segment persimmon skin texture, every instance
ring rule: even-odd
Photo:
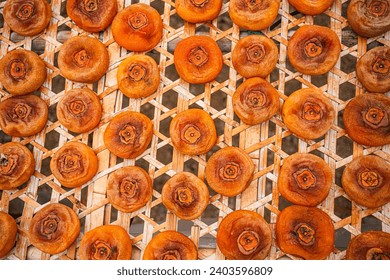
[[[334,0],[288,0],[289,4],[293,6],[296,10],[304,14],[309,15],[318,15],[326,11],[333,4]]]
[[[367,260],[368,255],[370,249],[379,249],[384,256],[383,256],[385,260],[390,258],[390,234],[382,231],[366,231],[352,238],[348,245],[346,252],[346,260]]]
[[[12,249],[14,247],[17,235],[17,226],[16,222],[13,218],[13,217],[6,213],[0,211],[0,259],[6,256]]]
[[[182,19],[191,23],[198,23],[210,21],[216,18],[219,14],[221,10],[222,6],[222,0],[207,0],[203,1],[200,5],[195,5],[196,1],[186,0],[176,0],[175,2],[176,6],[175,6],[177,13]]]

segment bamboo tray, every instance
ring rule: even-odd
[[[268,79],[279,92],[282,102],[292,92],[302,87],[318,87],[329,97],[338,116],[327,135],[315,141],[305,141],[296,137],[285,127],[279,114],[263,124],[254,126],[244,125],[234,114],[232,106],[232,95],[242,79],[232,67],[231,52],[239,38],[249,34],[232,23],[228,15],[228,0],[224,3],[219,18],[211,22],[197,25],[185,23],[176,14],[174,2],[169,0],[140,1],[155,7],[160,13],[164,23],[163,41],[149,53],[159,64],[162,82],[156,93],[145,99],[127,99],[118,89],[116,79],[117,68],[121,61],[133,54],[118,46],[113,38],[110,29],[98,34],[92,34],[104,43],[110,55],[110,66],[106,75],[96,83],[88,86],[97,93],[103,105],[103,116],[98,128],[91,132],[79,135],[68,132],[58,121],[55,114],[56,104],[66,91],[83,85],[66,80],[60,75],[56,58],[63,42],[69,37],[85,33],[66,16],[64,0],[51,0],[53,17],[49,26],[44,33],[34,37],[21,37],[13,33],[5,23],[0,24],[0,50],[1,56],[16,48],[33,49],[46,63],[48,75],[45,83],[40,89],[40,95],[49,105],[50,116],[46,127],[40,134],[29,138],[11,138],[0,131],[1,143],[12,141],[20,142],[32,150],[36,161],[35,172],[30,181],[16,190],[0,192],[0,210],[11,213],[16,219],[19,230],[17,243],[6,259],[77,259],[78,244],[84,233],[102,224],[120,224],[130,233],[134,246],[132,259],[140,259],[147,244],[155,233],[169,229],[174,229],[186,234],[199,246],[199,259],[225,259],[214,243],[219,223],[224,216],[237,209],[249,209],[262,214],[273,228],[279,211],[288,205],[277,189],[278,174],[285,158],[296,152],[314,153],[324,158],[333,171],[333,183],[329,196],[319,207],[331,217],[335,228],[335,249],[328,259],[343,259],[350,238],[369,229],[390,231],[390,203],[378,209],[365,209],[352,202],[342,189],[340,180],[343,169],[353,158],[365,154],[374,154],[390,161],[390,147],[366,147],[356,144],[346,135],[341,118],[345,106],[349,99],[364,92],[355,75],[355,61],[368,50],[378,45],[390,45],[390,32],[377,38],[363,39],[352,32],[346,19],[347,0],[336,0],[330,10],[319,16],[313,17],[300,14],[290,7],[287,0],[282,0],[278,18],[270,28],[260,32],[277,42],[280,54],[277,67]],[[204,179],[206,162],[211,154],[190,157],[184,156],[173,148],[168,131],[169,123],[176,114],[188,108],[202,108],[210,114],[215,121],[219,138],[212,152],[226,146],[238,146],[249,152],[256,166],[254,179],[248,189],[236,197],[230,199],[211,192],[210,204],[202,217],[192,221],[182,221],[165,209],[161,201],[161,189],[166,180],[179,171],[189,171]],[[325,75],[313,77],[299,73],[288,63],[286,51],[288,39],[298,27],[305,24],[321,24],[332,28],[342,40],[342,50],[340,59],[332,71]],[[46,205],[55,202],[63,203],[74,209],[82,222],[82,231],[77,241],[66,251],[57,255],[43,253],[31,245],[27,236],[27,230],[33,214]],[[223,51],[224,65],[222,72],[215,81],[201,86],[190,85],[179,79],[173,64],[173,50],[179,40],[195,34],[206,34],[215,40]],[[139,111],[150,117],[154,124],[154,135],[149,148],[135,160],[123,160],[114,156],[105,148],[102,135],[109,121],[120,112],[127,110]],[[153,199],[139,211],[129,214],[118,212],[108,202],[106,195],[107,178],[110,173],[126,165],[137,165],[145,168],[153,179]],[[93,148],[99,158],[99,171],[92,181],[80,188],[72,189],[61,187],[48,168],[51,157],[56,150],[68,141],[81,141]],[[268,259],[295,258],[280,251],[274,241]],[[135,2],[130,0],[118,0],[119,10]],[[8,98],[8,93],[0,87],[1,100]],[[0,3],[1,23],[4,2]]]

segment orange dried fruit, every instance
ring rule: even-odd
[[[251,125],[259,124],[270,119],[278,112],[280,104],[278,91],[268,82],[262,78],[256,77],[258,78],[251,78],[244,81],[237,89],[233,96],[232,102],[234,111],[239,118],[245,123]]]
[[[93,150],[85,144],[80,142],[68,142],[55,152],[50,163],[50,168],[53,175],[63,186],[70,188],[75,188],[80,187],[92,179],[98,171],[98,160]]]
[[[211,117],[208,113],[200,109],[188,109],[179,113],[172,119],[169,130],[173,146],[182,153],[188,155],[198,155],[207,153],[216,144],[217,136],[216,130],[213,119]]]
[[[351,0],[348,6],[347,13],[347,17],[349,24],[354,31],[359,35],[365,37],[373,37],[381,35],[390,30],[390,0]]]
[[[301,89],[291,94],[284,103],[282,109],[282,114],[283,120],[288,129],[299,137],[306,139],[315,139],[324,135],[330,128],[335,118],[335,111],[330,101],[319,89],[313,88],[304,88],[306,89]]]
[[[177,14],[184,20],[193,23],[198,23],[210,21],[218,17],[222,7],[222,0],[175,0],[175,6]]]
[[[148,51],[154,48],[160,41],[162,37],[163,25],[160,15],[157,10],[150,6],[142,3],[136,3],[138,4],[133,4],[120,11],[115,17],[112,23],[111,28],[114,39],[120,46],[132,51],[141,52]]]
[[[87,132],[94,129],[99,123],[102,115],[102,108],[99,97],[93,91],[88,88],[84,87],[85,88],[74,89],[67,92],[63,96],[58,103],[56,111],[57,115],[58,121],[69,130],[76,133],[82,133]]]
[[[315,25],[306,25],[299,28],[290,39],[288,43],[288,57],[293,67],[303,74],[314,75],[321,75],[330,71],[336,64],[340,56],[341,48],[340,40],[334,31],[327,27]]]
[[[132,251],[132,242],[129,235],[125,229],[120,226],[114,225],[104,225],[93,229],[87,232],[82,238],[80,242],[80,246],[78,252],[79,258],[82,260],[127,260],[131,259]]]
[[[284,253],[294,255],[304,259],[315,260],[325,259],[333,251],[334,245],[334,227],[331,219],[325,212],[315,207],[309,207],[297,205],[292,205],[282,210],[277,217],[275,232],[277,245]]]
[[[26,95],[22,96],[15,96],[0,102],[0,128],[7,134],[14,137],[27,137],[32,136],[42,131],[46,125],[48,118],[48,106],[42,99],[34,95]]]
[[[31,93],[39,89],[44,82],[47,76],[45,63],[43,61],[37,54],[31,51],[22,49],[17,49],[8,53],[2,58],[0,60],[0,81],[6,90],[15,95],[23,95]]]
[[[357,61],[356,68],[356,75],[358,79],[361,83],[369,92],[384,93],[390,91],[390,47],[386,46],[380,46],[372,49],[367,52]]]
[[[382,146],[390,143],[390,124],[389,120],[390,112],[390,98],[382,94],[364,94],[355,97],[349,101],[344,110],[343,119],[346,132],[352,140],[362,145],[371,146]]]
[[[0,146],[0,190],[7,190],[14,189],[18,187],[29,180],[34,173],[35,163],[34,157],[28,148],[19,143],[15,142],[8,142]]]
[[[390,260],[390,234],[382,231],[367,231],[356,236],[352,238],[348,245],[346,252],[346,260]]]
[[[148,173],[142,168],[135,166],[126,166],[115,171],[109,175],[107,186],[107,197],[110,203],[117,209],[123,212],[128,213],[138,210],[144,206],[152,197],[153,190],[152,181]]]
[[[118,5],[117,1],[107,0],[68,0],[66,4],[66,10],[68,15],[75,23],[79,27],[88,32],[97,32],[105,30],[110,25],[118,11]]]
[[[12,30],[19,34],[23,36],[32,36],[36,35],[40,33],[47,27],[50,22],[52,15],[51,7],[47,1],[48,0],[7,0],[4,6],[3,12],[4,20],[9,26]]]
[[[82,36],[75,36],[67,40],[61,47],[58,57],[58,66],[62,75],[67,79],[75,82],[86,83],[93,83],[99,80],[106,72],[109,66],[109,54],[104,44],[94,37]]]
[[[146,115],[137,112],[127,111],[128,112],[123,112],[115,116],[108,125],[104,133],[104,142],[106,147],[110,152],[119,157],[128,159],[140,156],[146,149],[150,143],[153,135],[153,125],[150,119]]]
[[[229,15],[232,21],[241,28],[251,30],[261,30],[266,28],[270,26],[274,21],[277,17],[280,5],[280,0],[230,0],[229,5]]]
[[[312,154],[295,153],[284,160],[284,161],[279,174],[277,186],[280,193],[286,199],[294,204],[305,206],[315,206],[322,202],[328,195],[332,184],[332,172],[330,168],[323,159]]]
[[[144,252],[143,260],[196,260],[198,256],[197,248],[193,241],[183,234],[175,231],[167,230],[168,231],[161,232],[153,237],[151,241],[147,245]]]
[[[172,177],[164,184],[161,195],[164,206],[181,219],[188,220],[194,220],[201,216],[209,202],[209,192],[207,187],[203,181],[193,174],[188,172],[180,172]]]
[[[261,260],[266,258],[271,248],[272,238],[271,229],[269,225],[259,213],[246,210],[236,210],[224,217],[219,225],[216,239],[218,247],[227,259],[234,260]]]
[[[80,232],[80,222],[76,213],[70,207],[57,203],[53,203],[44,207],[35,214],[31,221],[28,234],[31,244],[43,252],[50,254],[57,254],[69,248],[76,240]]]
[[[246,78],[257,77],[265,78],[275,69],[278,59],[278,49],[275,43],[270,39],[264,36],[258,35],[249,35],[239,40],[233,50],[232,55],[232,63],[235,70],[241,75]]]
[[[309,15],[318,15],[324,12],[331,7],[334,1],[335,0],[288,0],[289,4],[293,6],[296,10],[304,14]]]
[[[13,217],[6,213],[0,211],[0,259],[6,256],[11,250],[14,247],[18,230],[16,222]]]
[[[160,74],[158,65],[154,59],[146,55],[132,55],[121,62],[118,68],[117,78],[118,86],[121,92],[130,98],[141,98],[149,96],[155,92],[158,88],[160,83]]]
[[[344,190],[353,201],[360,205],[370,208],[375,208],[387,204],[390,200],[390,164],[380,157],[372,155],[367,155],[365,156],[361,156],[355,159],[347,165],[342,174],[342,185]]]
[[[197,84],[201,84],[213,81],[218,75],[222,71],[223,61],[222,53],[216,42],[211,38],[207,36],[190,36],[180,41],[177,45],[174,52],[174,61],[175,67],[180,77],[188,83]]]
[[[216,192],[229,197],[235,196],[245,190],[249,185],[253,179],[254,167],[253,161],[245,151],[236,147],[225,147],[214,153],[207,162],[206,167],[206,179],[210,187]]]

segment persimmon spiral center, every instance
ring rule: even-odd
[[[189,144],[195,144],[200,140],[201,136],[202,135],[200,130],[197,126],[193,125],[190,124],[190,125],[185,126],[183,130],[182,129],[181,138],[182,140]]]
[[[200,7],[200,8],[205,6],[208,2],[208,0],[190,0],[190,1],[194,6],[199,7]]]
[[[76,100],[71,101],[68,106],[69,111],[74,115],[76,116],[81,114],[85,112],[86,110],[86,106],[84,102],[80,99],[76,99]]]
[[[162,254],[161,253],[160,260],[181,260],[181,256],[179,252],[177,251],[179,250],[169,250],[167,251]]]
[[[189,54],[188,60],[197,67],[200,67],[207,63],[208,59],[208,54],[206,50],[201,46],[199,46],[197,47],[192,49]]]
[[[390,59],[382,58],[383,57],[378,57],[374,63],[372,68],[374,72],[380,74],[384,75],[388,75],[390,70]]]
[[[119,133],[119,137],[121,142],[128,145],[134,145],[136,138],[137,133],[136,132],[136,128],[133,126],[129,124],[126,124]]]
[[[146,15],[144,13],[140,12],[137,12],[129,16],[128,23],[133,30],[137,30],[142,28],[146,26],[148,23],[148,19]]]
[[[18,157],[15,155],[7,155],[1,154],[0,157],[0,174],[7,175],[12,175],[13,171],[14,171],[16,166],[17,166],[17,161]]]
[[[126,199],[130,199],[134,197],[138,194],[139,190],[138,185],[136,181],[128,178],[126,178],[122,180],[122,181],[119,188],[120,196],[122,196],[126,198]]]
[[[366,259],[369,260],[390,260],[390,254],[383,251],[382,249],[378,248],[372,248],[368,250],[366,254]]]
[[[111,258],[112,252],[111,246],[105,242],[100,240],[96,240],[92,245],[91,251],[92,253],[92,258],[90,259],[97,260],[108,260]]]
[[[246,53],[248,61],[258,64],[263,60],[266,54],[266,52],[263,44],[259,43],[253,43],[246,49]]]
[[[98,8],[98,1],[96,0],[84,0],[84,8],[86,12],[91,13],[95,12]]]
[[[128,74],[129,78],[133,81],[137,82],[143,80],[147,72],[146,68],[138,64],[133,64],[129,67]]]
[[[377,107],[372,107],[367,110],[368,111],[363,112],[363,119],[366,124],[374,128],[378,128],[381,127],[386,126],[389,124],[387,112]]]
[[[10,75],[13,79],[18,80],[24,79],[26,75],[26,65],[20,60],[13,60],[10,65],[9,72]]]
[[[85,51],[84,49],[77,52],[73,55],[73,60],[76,65],[76,66],[81,67],[81,68],[86,66],[88,63],[90,59],[90,57],[86,50]]]
[[[237,242],[238,248],[241,253],[245,255],[248,255],[254,252],[257,248],[259,244],[260,240],[259,235],[255,231],[249,230],[244,230],[238,237]]]
[[[262,4],[263,0],[245,0],[245,2],[248,8],[252,11],[256,10],[256,8]]]
[[[316,38],[312,38],[306,42],[304,48],[305,52],[308,57],[313,58],[319,56],[322,52],[323,47],[321,42],[320,40]]]
[[[245,103],[248,107],[253,108],[258,108],[263,107],[266,102],[266,98],[264,93],[259,90],[252,90],[246,94],[244,98],[245,98]]]
[[[375,1],[371,1],[371,2],[368,6],[367,10],[369,14],[375,17],[383,17],[387,15],[389,11],[389,6],[387,2],[379,0],[377,1],[373,0]]]
[[[16,15],[20,20],[25,21],[23,20],[28,20],[32,15],[34,11],[34,5],[31,3],[27,3],[22,5],[21,6],[16,13]]]
[[[298,187],[305,190],[311,188],[311,187],[315,187],[316,183],[316,177],[309,169],[305,168],[306,169],[298,170],[297,172],[293,173],[293,176],[295,180],[298,185]]]
[[[40,233],[48,239],[52,239],[54,236],[57,230],[60,219],[55,215],[53,214],[49,214],[42,220],[40,229]]]
[[[305,102],[303,106],[303,110],[302,114],[303,119],[304,119],[310,122],[315,122],[321,120],[322,118],[323,113],[320,105],[317,104],[312,102]]]
[[[59,169],[61,173],[73,173],[77,171],[82,171],[82,158],[80,155],[72,153],[68,153],[63,155],[62,155],[59,160]]]
[[[312,227],[305,223],[300,223],[302,224],[299,224],[295,227],[294,232],[297,234],[299,243],[306,246],[310,246],[310,245],[314,244],[315,240],[315,231]]]
[[[31,115],[32,109],[28,104],[23,103],[20,103],[16,104],[12,111],[12,119],[17,120],[17,119],[21,120],[25,119]]]
[[[174,197],[175,202],[182,206],[187,207],[191,205],[194,200],[194,196],[193,192],[189,187],[185,186],[180,186],[182,187],[178,187],[175,192]]]
[[[240,172],[240,165],[234,162],[230,162],[220,168],[219,173],[220,178],[224,180],[233,180],[237,178],[239,176]]]
[[[372,189],[380,186],[382,181],[382,177],[376,172],[372,170],[363,170],[358,176],[358,182],[361,187],[367,189]]]

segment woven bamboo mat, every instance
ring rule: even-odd
[[[333,219],[336,232],[335,250],[328,259],[344,259],[345,249],[351,237],[369,229],[390,231],[390,204],[377,209],[365,209],[350,201],[341,186],[341,174],[346,164],[359,155],[374,154],[390,161],[389,147],[366,148],[353,142],[346,134],[340,117],[348,100],[364,92],[356,78],[354,66],[356,60],[372,47],[384,44],[390,46],[390,32],[378,38],[366,39],[359,37],[351,31],[346,18],[346,10],[349,0],[335,0],[332,8],[322,15],[314,17],[302,15],[290,7],[287,0],[282,0],[277,20],[270,28],[261,32],[277,43],[280,55],[277,67],[268,79],[279,92],[281,100],[285,100],[290,93],[302,87],[318,87],[329,97],[338,116],[328,133],[322,138],[315,141],[304,141],[291,134],[283,123],[280,114],[260,125],[252,126],[245,125],[233,114],[232,95],[242,79],[232,67],[231,52],[240,37],[249,35],[230,22],[228,15],[228,1],[224,1],[220,17],[212,22],[196,25],[185,23],[176,14],[174,2],[169,0],[140,1],[150,4],[159,11],[164,23],[163,41],[149,53],[159,64],[162,81],[156,93],[146,99],[130,100],[118,90],[116,79],[117,68],[121,61],[132,54],[116,44],[109,29],[99,34],[89,34],[103,41],[110,55],[110,66],[106,75],[96,83],[88,86],[97,93],[103,104],[103,116],[98,128],[91,132],[79,135],[68,132],[58,121],[55,114],[56,104],[66,91],[83,86],[65,79],[60,75],[56,58],[63,42],[69,37],[85,33],[66,16],[64,0],[51,0],[53,15],[50,25],[43,34],[33,37],[20,37],[12,33],[6,24],[0,26],[0,50],[1,56],[16,48],[34,49],[46,63],[48,74],[46,82],[40,89],[40,95],[49,105],[51,115],[45,129],[38,135],[28,138],[10,138],[0,131],[1,143],[12,141],[20,142],[31,149],[36,160],[35,173],[27,184],[16,190],[0,192],[0,210],[11,213],[17,220],[19,231],[17,244],[7,258],[12,259],[77,259],[77,248],[83,233],[103,224],[117,224],[122,226],[130,233],[134,246],[133,259],[140,259],[146,245],[155,233],[168,229],[176,229],[187,234],[198,245],[200,259],[223,259],[221,252],[215,248],[215,238],[219,223],[224,216],[237,209],[247,209],[257,211],[274,227],[278,212],[289,204],[278,193],[277,185],[278,175],[284,159],[294,152],[314,153],[324,158],[333,171],[334,182],[328,197],[319,207]],[[168,131],[169,123],[176,114],[188,108],[202,108],[211,114],[216,123],[219,139],[212,152],[227,146],[238,146],[249,152],[256,165],[254,180],[248,189],[236,197],[229,199],[213,193],[208,208],[202,217],[193,221],[181,221],[165,209],[161,202],[161,189],[166,180],[179,171],[190,171],[204,179],[206,161],[211,154],[191,157],[183,155],[173,148]],[[339,61],[331,72],[323,76],[313,77],[296,72],[287,59],[287,42],[295,30],[303,24],[321,24],[332,28],[342,40],[342,51]],[[43,253],[31,245],[26,235],[32,216],[44,206],[54,202],[61,202],[73,208],[77,213],[82,223],[82,232],[76,242],[67,251],[53,256]],[[207,34],[217,42],[223,51],[224,65],[222,72],[216,80],[203,86],[193,86],[179,79],[173,64],[173,48],[179,40],[195,34]],[[103,142],[103,133],[109,121],[120,112],[125,110],[141,111],[154,120],[154,135],[150,146],[137,160],[122,160],[109,153]],[[108,202],[106,195],[107,178],[110,173],[126,165],[137,165],[145,168],[153,179],[154,190],[152,201],[135,213],[127,214],[116,211]],[[62,187],[50,172],[48,167],[52,154],[67,141],[81,141],[93,148],[99,158],[99,171],[92,181],[81,188],[69,189]],[[281,252],[273,241],[269,259],[294,258]],[[130,0],[118,0],[119,10],[135,2]],[[8,97],[6,90],[0,89],[0,96],[2,100]],[[0,3],[1,16],[5,1]]]

